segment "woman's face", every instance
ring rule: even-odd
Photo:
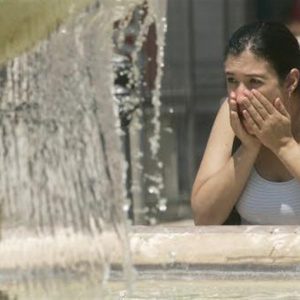
[[[235,92],[240,112],[242,109],[241,100],[245,97],[243,93],[246,90],[250,90],[255,89],[259,91],[272,102],[278,97],[284,100],[285,90],[280,83],[277,74],[271,65],[264,59],[258,57],[248,50],[244,50],[241,54],[236,56],[230,55],[229,54],[225,62],[225,71],[228,96],[231,92]]]

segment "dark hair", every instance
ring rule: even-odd
[[[232,55],[236,56],[240,54],[245,50],[249,50],[258,57],[265,59],[275,70],[278,76],[279,80],[283,81],[286,77],[292,68],[296,68],[300,70],[300,51],[298,42],[296,38],[289,30],[286,26],[281,23],[275,22],[262,22],[260,21],[245,25],[240,28],[234,33],[230,39],[226,49],[225,56]]]

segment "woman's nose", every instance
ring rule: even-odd
[[[239,103],[244,97],[245,99],[245,91],[247,91],[248,90],[246,86],[243,84],[239,84],[239,85],[236,89],[235,91],[237,100]]]

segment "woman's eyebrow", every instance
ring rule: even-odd
[[[246,77],[258,77],[264,79],[268,78],[267,77],[265,74],[257,72],[255,72],[251,73],[245,74]],[[237,74],[229,71],[225,71],[225,75],[229,76],[233,76]]]
[[[248,73],[250,74],[245,74],[245,76],[250,77],[258,77],[264,79],[268,78],[267,77],[265,74],[257,73]]]

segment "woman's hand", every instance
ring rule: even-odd
[[[261,143],[260,142],[255,136],[250,134],[249,128],[243,125],[239,111],[235,92],[231,92],[229,97],[228,99],[230,111],[230,123],[233,130],[235,134],[244,146],[247,148],[256,150],[260,148]]]
[[[258,138],[261,143],[275,153],[279,151],[281,147],[285,145],[294,139],[292,135],[291,126],[291,119],[289,114],[280,99],[276,98],[273,104],[262,94],[256,90],[245,91],[245,97],[242,101],[242,103],[245,108],[242,113],[245,120],[244,121],[245,125],[249,130],[252,133]]]

